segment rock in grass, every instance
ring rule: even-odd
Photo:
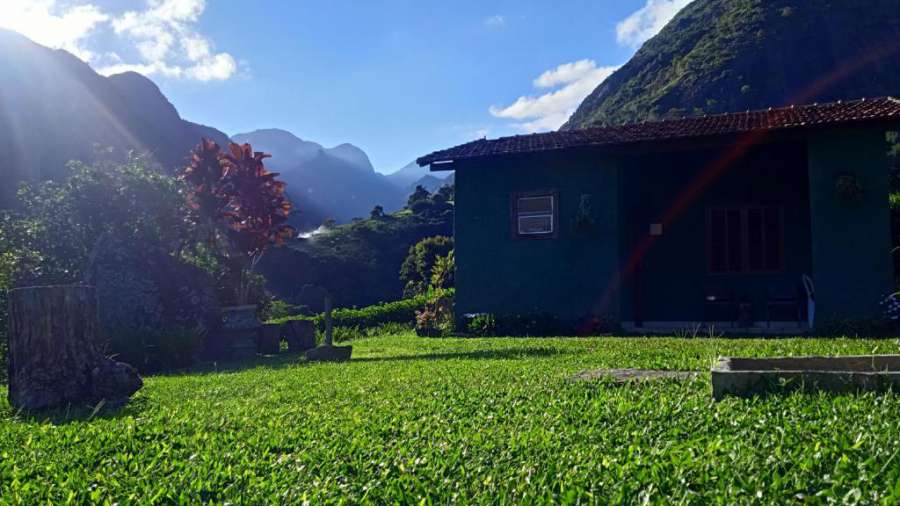
[[[306,359],[311,362],[342,362],[351,360],[352,346],[339,346],[321,345],[306,352]]]

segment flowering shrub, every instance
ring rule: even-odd
[[[900,321],[900,292],[895,292],[884,297],[880,303],[884,319],[890,322],[895,322]]]
[[[435,336],[446,335],[453,331],[454,324],[453,307],[453,297],[444,296],[430,300],[422,310],[416,312],[416,331],[419,336]]]
[[[474,335],[483,337],[496,335],[498,325],[494,315],[489,313],[481,313],[473,315],[467,326],[467,330]]]

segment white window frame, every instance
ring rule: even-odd
[[[553,192],[539,192],[517,195],[515,198],[515,227],[517,236],[524,237],[544,237],[553,236],[556,231],[557,195]],[[550,203],[550,212],[525,212],[521,211],[521,205],[522,201],[533,200],[539,199],[549,199]],[[525,231],[522,227],[522,220],[526,218],[549,218],[549,230],[534,232]]]

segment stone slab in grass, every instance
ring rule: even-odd
[[[321,345],[307,351],[305,355],[308,362],[342,362],[350,360],[352,352],[352,346],[337,346]]]
[[[658,379],[670,379],[685,380],[692,379],[698,376],[700,372],[692,371],[680,371],[637,369],[599,369],[597,370],[585,371],[576,375],[574,379],[579,380],[592,380],[604,378],[610,378],[619,383]]]
[[[714,399],[720,400],[728,396],[747,397],[796,391],[811,392],[821,391],[838,394],[872,391],[878,392],[895,391],[900,392],[900,355],[863,355],[859,356],[827,357],[812,356],[804,357],[753,358],[722,357],[712,368],[711,375]]]

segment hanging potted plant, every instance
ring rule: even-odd
[[[861,201],[864,195],[864,191],[862,186],[856,175],[848,172],[837,174],[835,181],[835,190],[838,196],[845,201],[853,203]]]
[[[282,245],[295,231],[285,223],[293,207],[284,194],[285,183],[275,180],[278,174],[267,171],[262,161],[270,155],[253,151],[251,145],[231,143],[227,152],[223,152],[215,142],[204,138],[192,154],[191,162],[180,177],[188,184],[187,197],[194,221],[203,230],[208,246],[224,269],[232,293],[228,305],[222,308],[222,337],[217,344],[214,354],[221,355],[226,351],[231,358],[240,358],[256,354],[256,339],[260,325],[251,295],[257,276],[254,271],[266,250],[272,245]]]
[[[573,220],[573,227],[575,231],[582,233],[589,233],[594,230],[595,222],[593,216],[592,195],[588,194],[581,194],[578,207],[577,212]]]

